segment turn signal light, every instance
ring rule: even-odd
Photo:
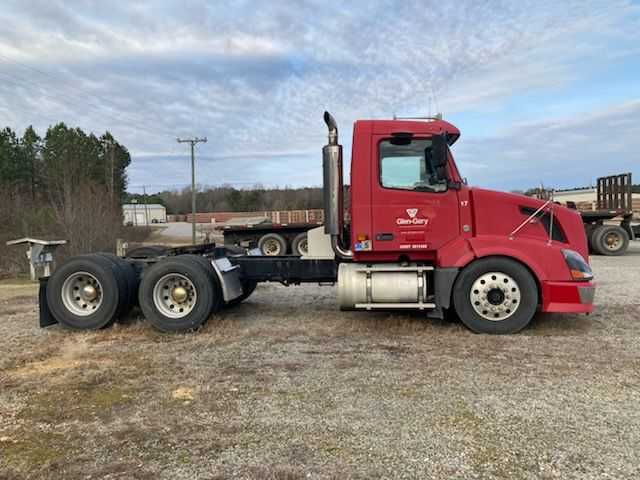
[[[357,237],[357,241],[361,242],[364,241],[368,240],[368,235],[364,234],[358,234]]]
[[[571,275],[574,280],[591,280],[593,277],[593,275],[579,270],[571,269],[570,271]]]
[[[589,265],[580,254],[572,250],[566,249],[561,250],[573,280],[582,281],[589,281],[593,279],[593,274]]]

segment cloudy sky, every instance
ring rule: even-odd
[[[109,130],[131,150],[130,190],[178,188],[190,182],[187,146],[174,141],[177,136],[207,136],[208,143],[198,145],[198,179],[202,184],[317,185],[321,184],[320,151],[326,137],[321,115],[326,108],[337,118],[346,152],[350,149],[351,125],[355,119],[427,114],[440,111],[463,132],[453,152],[470,184],[513,190],[540,185],[562,187],[587,185],[600,175],[631,171],[640,182],[640,2],[628,0],[578,1],[373,1],[351,2],[307,1],[232,2],[210,1],[56,1],[2,0],[0,10],[0,123],[20,130],[31,123],[40,131],[58,121],[97,132]]]

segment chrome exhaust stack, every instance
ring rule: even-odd
[[[352,259],[353,253],[349,250],[344,248],[342,239],[344,228],[344,215],[342,151],[342,146],[338,144],[338,130],[335,120],[330,113],[325,111],[324,120],[328,128],[328,144],[323,147],[323,173],[324,221],[325,233],[331,236],[331,242],[332,248],[337,257],[343,259]]]

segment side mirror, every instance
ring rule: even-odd
[[[436,169],[441,169],[445,167],[447,163],[447,151],[448,153],[446,137],[445,135],[434,135],[432,138],[432,157],[433,167]]]

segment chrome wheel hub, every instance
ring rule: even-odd
[[[471,304],[477,314],[488,320],[495,321],[505,320],[514,314],[521,302],[521,291],[516,281],[510,276],[500,272],[489,272],[482,275],[476,279],[471,288],[470,297]]]
[[[67,277],[62,286],[61,293],[61,297],[64,307],[73,314],[79,316],[87,316],[92,314],[99,309],[102,304],[103,297],[102,292],[102,286],[95,276],[86,272],[77,272]]]
[[[153,296],[154,305],[161,314],[169,318],[182,318],[188,315],[192,311],[196,304],[197,298],[197,292],[195,287],[191,280],[182,274],[172,273],[164,276],[154,285]]]
[[[263,248],[265,255],[273,256],[277,256],[280,255],[281,251],[281,246],[279,242],[275,240],[268,240],[264,243]]]

